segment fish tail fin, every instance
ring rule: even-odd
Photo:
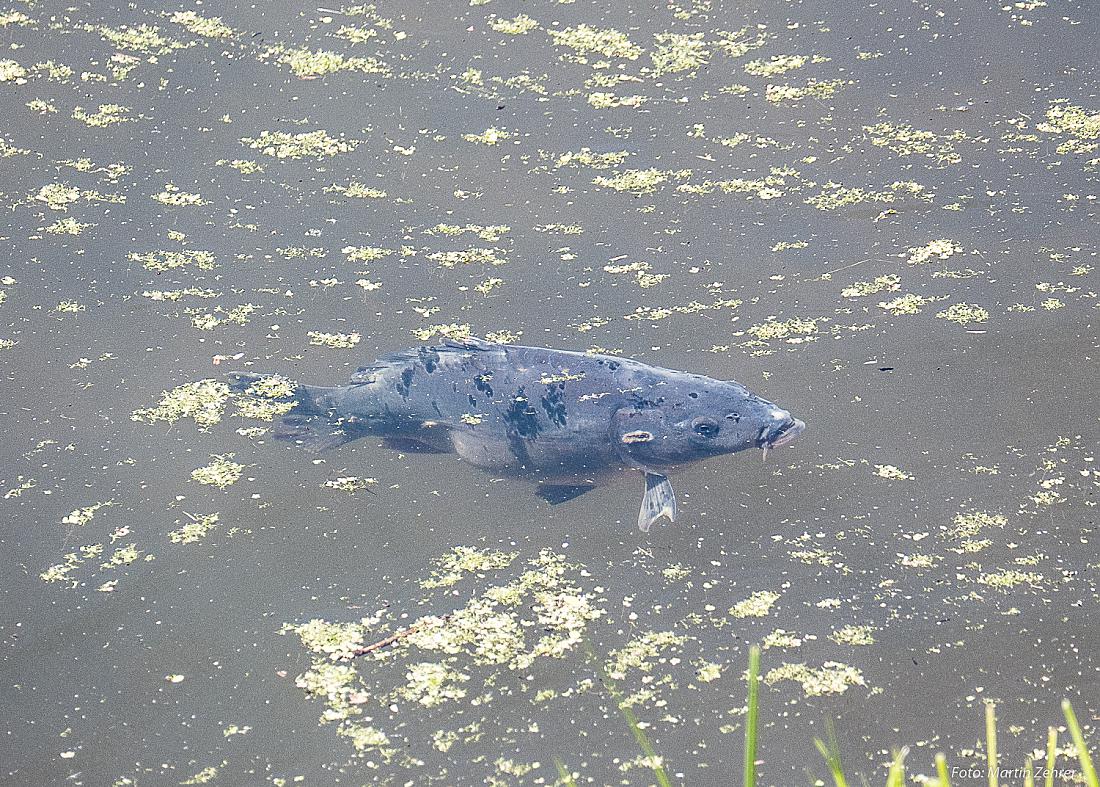
[[[333,388],[292,383],[285,393],[277,389],[262,391],[252,387],[270,378],[282,383],[283,379],[275,375],[235,372],[227,375],[227,381],[231,390],[237,393],[253,393],[271,401],[296,403],[293,409],[273,427],[272,435],[275,439],[294,443],[311,452],[321,452],[341,445],[362,435],[336,414],[334,406]]]

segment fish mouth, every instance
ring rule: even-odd
[[[758,440],[758,447],[766,449],[782,447],[791,443],[804,431],[806,424],[799,419],[791,418],[785,422],[762,432]]]

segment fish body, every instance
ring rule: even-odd
[[[392,445],[456,453],[464,460],[494,475],[526,478],[538,482],[547,500],[568,499],[625,470],[645,472],[648,481],[638,524],[645,530],[662,515],[675,519],[677,506],[666,474],[684,464],[753,447],[767,448],[790,443],[805,427],[801,421],[737,383],[648,365],[631,359],[543,348],[495,344],[471,338],[389,354],[358,370],[346,385],[331,387],[299,385],[290,398],[296,403],[276,431],[276,437],[301,443],[304,447],[319,451],[365,436],[381,437]],[[235,390],[246,391],[265,375],[231,374]]]

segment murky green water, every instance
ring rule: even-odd
[[[763,641],[762,782],[800,785],[826,775],[812,742],[834,718],[848,767],[881,782],[890,749],[909,744],[911,773],[931,773],[936,750],[962,765],[978,763],[982,701],[997,701],[1005,759],[1018,765],[1060,720],[1058,700],[1069,696],[1090,733],[1098,712],[1096,298],[1100,133],[1095,12],[1086,2],[564,3],[479,2],[336,7],[15,2],[0,7],[1,191],[0,336],[4,437],[0,444],[0,782],[7,784],[554,784],[557,758],[584,784],[652,784],[653,774],[599,676],[609,672],[678,785],[728,785],[740,777],[746,644]],[[741,382],[789,408],[810,425],[793,448],[708,462],[677,474],[681,519],[642,537],[633,527],[642,482],[634,477],[552,508],[517,481],[491,479],[447,455],[400,455],[366,439],[317,458],[269,439],[266,421],[241,416],[232,401],[151,415],[165,392],[239,368],[332,385],[378,354],[460,332],[568,349],[592,348]],[[340,652],[398,633],[396,642],[350,662]]]

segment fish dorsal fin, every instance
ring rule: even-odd
[[[385,365],[377,364],[359,367],[351,376],[349,380],[349,384],[367,384],[375,381],[375,375],[386,368]]]
[[[442,345],[447,348],[471,351],[489,351],[497,348],[501,345],[486,341],[482,339],[470,336],[461,338],[445,338]]]
[[[661,474],[646,472],[645,477],[646,488],[639,513],[638,526],[643,533],[649,532],[651,525],[663,516],[667,517],[670,522],[675,522],[678,512],[674,491],[667,477]]]

